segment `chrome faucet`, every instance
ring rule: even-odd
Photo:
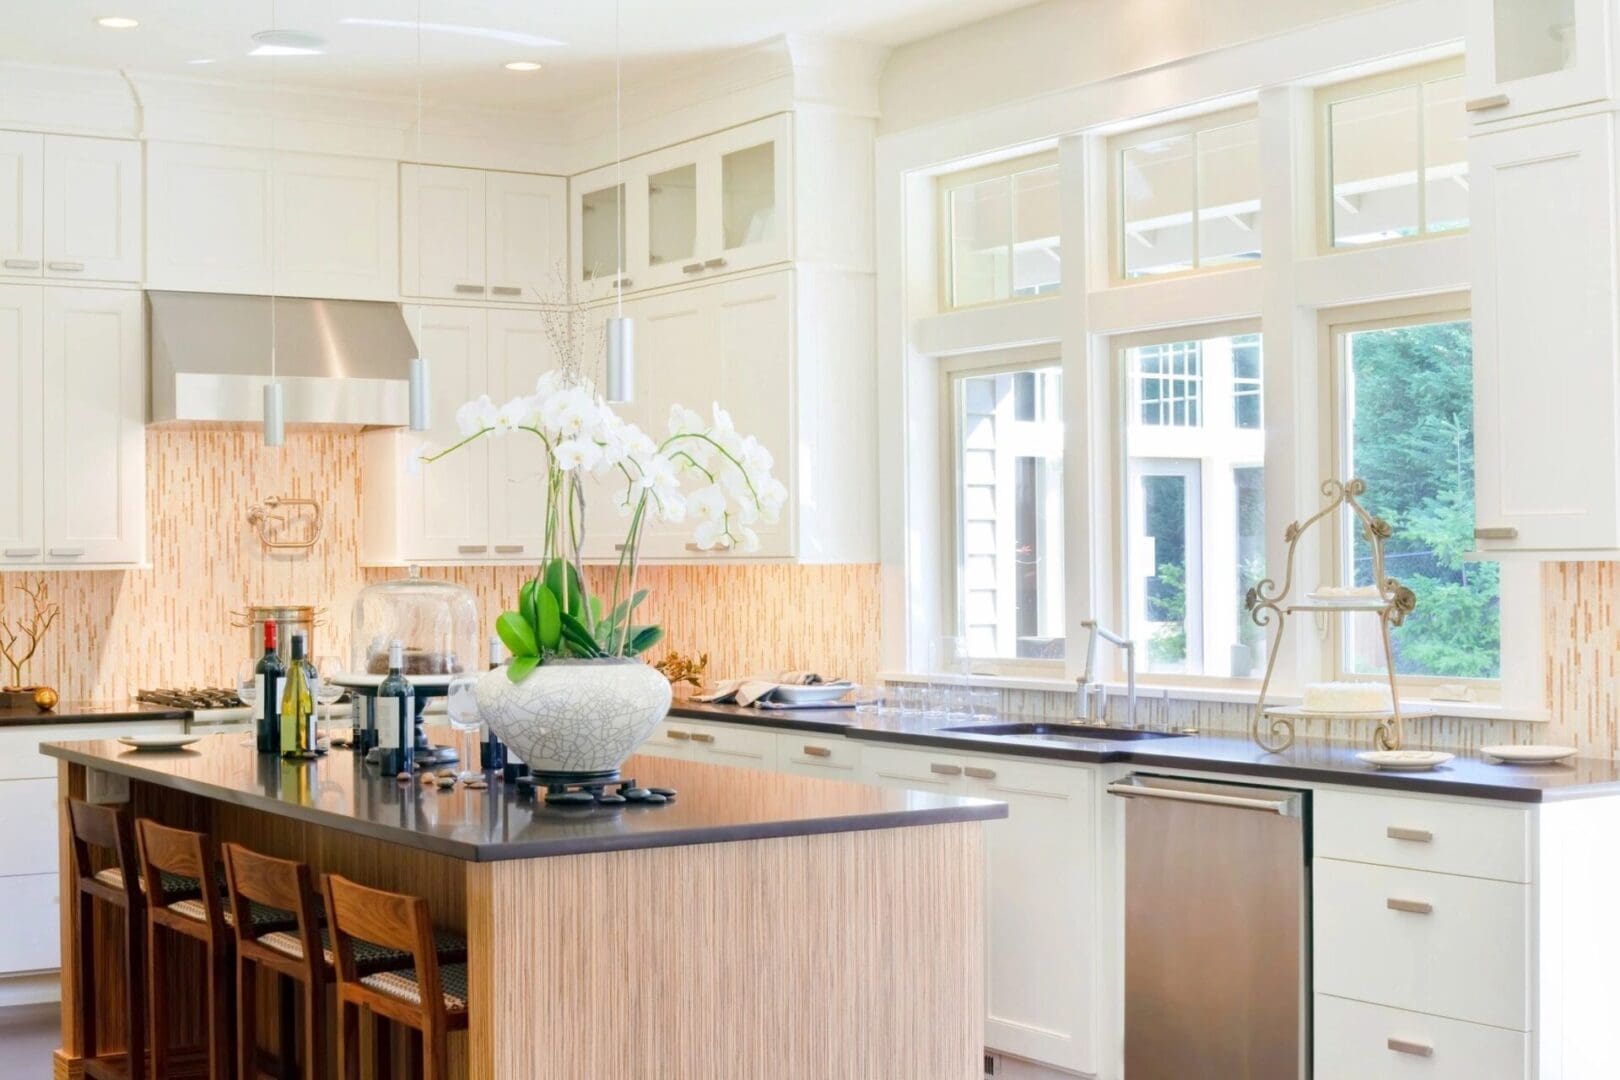
[[[1136,680],[1135,643],[1102,627],[1094,620],[1087,620],[1080,624],[1090,632],[1087,648],[1084,672],[1077,680],[1076,699],[1076,716],[1091,724],[1106,725],[1107,687],[1101,680],[1095,678],[1097,646],[1099,637],[1124,650],[1126,657],[1127,689],[1127,709],[1126,726],[1134,728],[1136,724],[1137,688]]]

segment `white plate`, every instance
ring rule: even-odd
[[[181,748],[200,741],[203,736],[192,734],[144,734],[120,736],[117,741],[136,750],[168,750]]]
[[[1376,751],[1361,752],[1356,755],[1358,759],[1379,769],[1398,771],[1419,771],[1431,769],[1453,760],[1454,754],[1432,751],[1404,750]]]
[[[783,685],[778,687],[773,696],[774,700],[787,704],[794,704],[798,705],[833,701],[846,695],[854,688],[852,683],[846,681],[809,685]]]
[[[387,676],[364,673],[345,673],[333,677],[332,682],[336,685],[354,689],[377,688]],[[414,686],[426,688],[447,688],[452,680],[463,677],[461,673],[453,675],[444,674],[424,675],[412,675],[408,674],[404,677]],[[477,673],[463,673],[477,678]]]
[[[1481,753],[1507,764],[1540,764],[1556,762],[1576,755],[1579,751],[1573,747],[1548,745],[1511,745],[1504,744],[1481,747]]]

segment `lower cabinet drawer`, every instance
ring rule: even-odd
[[[837,736],[822,736],[811,733],[788,732],[777,735],[778,768],[783,771],[808,775],[825,776],[848,779],[853,778],[861,763],[860,745],[852,740]]]
[[[1529,1075],[1529,1036],[1519,1032],[1468,1023],[1319,994],[1314,999],[1314,1080],[1525,1080]]]
[[[739,725],[698,725],[688,725],[694,758],[714,764],[773,770],[776,764],[776,732]]]
[[[59,867],[59,830],[57,816],[57,780],[53,779],[0,780],[0,876],[54,873]]]
[[[1530,886],[1319,858],[1313,863],[1314,988],[1322,993],[1520,1031],[1530,1029]]]
[[[0,937],[0,975],[56,969],[60,964],[59,873],[42,874],[0,878],[0,912],[4,913],[5,931]]]

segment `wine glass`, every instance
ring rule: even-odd
[[[337,683],[337,678],[343,671],[342,661],[334,655],[323,655],[315,658],[316,681],[314,689],[317,700],[323,707],[324,720],[320,725],[320,736],[329,743],[331,738],[331,708],[344,694],[345,688]]]
[[[460,774],[462,780],[474,778],[482,771],[477,766],[479,750],[476,735],[480,727],[480,716],[474,691],[477,681],[475,677],[464,675],[451,680],[447,688],[446,713],[456,734],[456,749],[463,767]],[[474,733],[469,753],[467,746],[467,733]]]
[[[257,747],[258,705],[257,657],[244,660],[238,665],[235,678],[235,687],[237,695],[250,710],[247,734],[240,742],[240,746]]]

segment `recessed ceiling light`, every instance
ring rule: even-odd
[[[504,67],[508,70],[520,72],[531,72],[540,70],[542,65],[536,62],[530,61],[513,61],[505,64]]]
[[[103,16],[96,19],[97,24],[103,28],[116,29],[131,29],[139,26],[138,20],[130,17],[114,16]]]
[[[344,25],[429,32],[455,35],[485,39],[532,47],[560,46],[564,43],[556,39],[538,35],[487,27],[397,19],[349,16],[341,18],[339,22]]]
[[[248,54],[252,56],[277,56],[318,55],[324,52],[326,43],[322,38],[310,33],[294,30],[264,30],[251,35],[256,47]]]
[[[205,65],[212,64],[216,62],[215,58],[195,58],[185,62],[191,65]]]

